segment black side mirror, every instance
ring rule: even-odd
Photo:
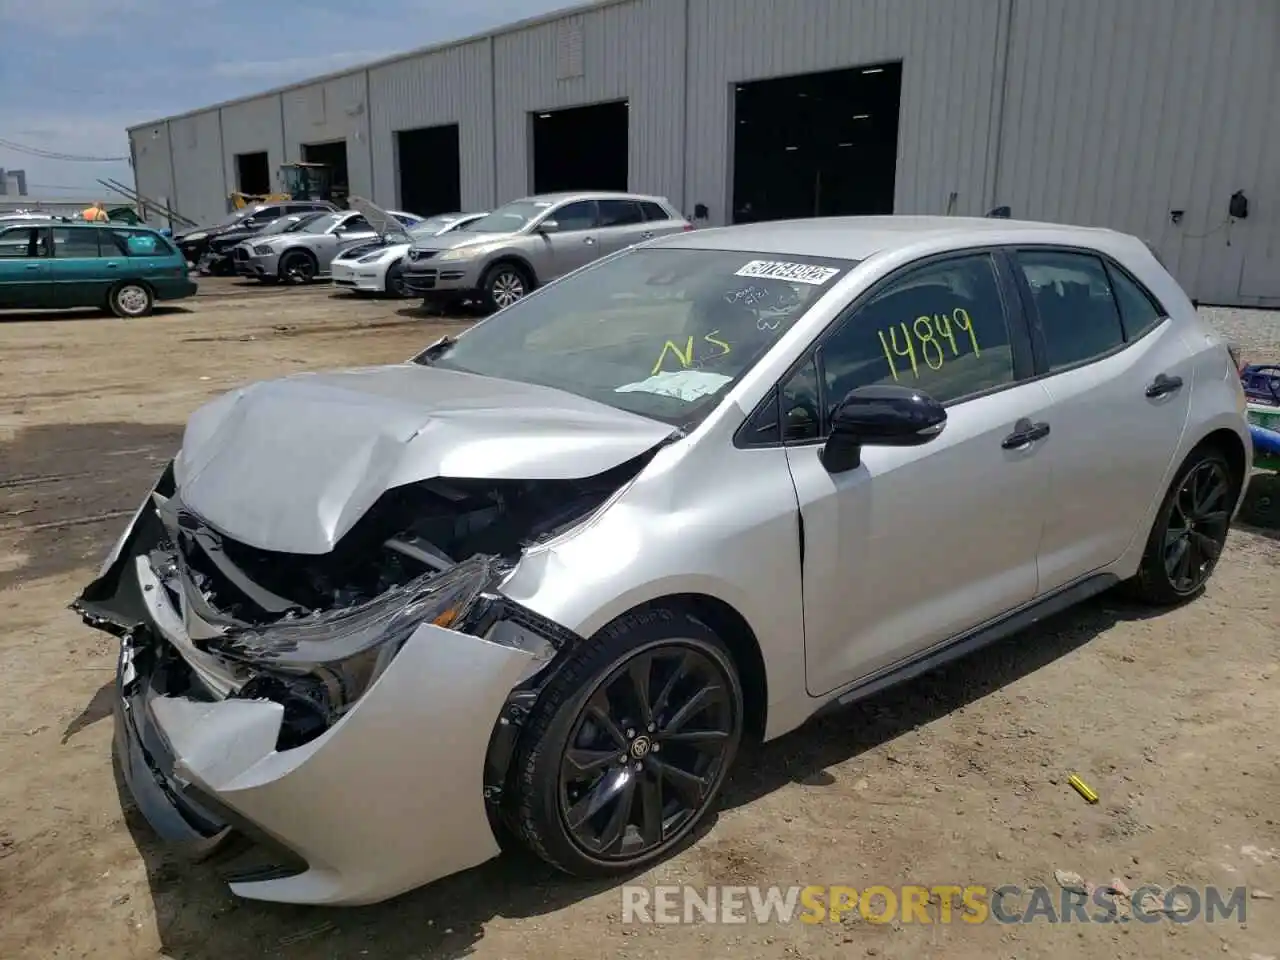
[[[833,474],[857,468],[861,462],[861,448],[865,445],[892,446],[917,446],[931,441],[941,433],[948,417],[945,408],[926,393],[912,388],[891,384],[863,386],[850,392],[833,412],[830,435],[821,455],[824,466]]]

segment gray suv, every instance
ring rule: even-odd
[[[405,258],[402,279],[407,292],[428,302],[477,299],[490,311],[510,305],[533,289],[606,255],[655,237],[694,229],[663,197],[599,191],[581,191],[533,196],[510,202],[477,221],[442,236],[420,238],[413,243]]]

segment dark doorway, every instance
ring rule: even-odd
[[[628,153],[629,113],[627,101],[620,101],[532,114],[533,142],[533,193],[542,193],[567,190],[611,190],[624,191],[628,189]]]
[[[438,126],[400,131],[396,134],[400,208],[422,216],[461,211],[460,172],[459,127],[456,123]]]
[[[271,179],[269,167],[268,153],[264,151],[240,154],[235,157],[237,184],[237,189],[242,193],[254,195],[271,193]]]
[[[893,206],[901,82],[901,62],[738,84],[735,89],[733,222],[824,216],[893,213]]]
[[[347,152],[345,140],[302,145],[302,158],[304,162],[325,164],[330,168],[331,200],[342,207],[349,195],[349,176]]]

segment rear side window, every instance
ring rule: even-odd
[[[173,249],[163,238],[156,234],[142,231],[114,230],[104,231],[103,242],[105,251],[106,244],[111,243],[114,248],[113,254],[118,253],[128,256],[163,256],[173,254]]]
[[[60,258],[96,258],[100,256],[98,237],[99,230],[91,228],[53,228],[54,256]],[[109,249],[106,254],[111,255]]]
[[[600,227],[611,227],[638,224],[644,222],[644,217],[638,204],[634,201],[617,199],[602,199],[598,201],[600,223]]]
[[[1051,372],[1099,357],[1125,343],[1125,334],[1107,270],[1100,259],[1089,254],[1070,251],[1024,250],[1015,253],[1015,259],[1027,281],[1043,332],[1048,367]]]
[[[1138,339],[1163,320],[1166,314],[1148,292],[1121,270],[1108,265],[1107,270],[1120,312],[1126,340],[1131,341]]]
[[[639,203],[646,221],[659,221],[672,219],[672,214],[667,211],[660,205],[651,201],[643,201]]]

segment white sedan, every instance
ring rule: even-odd
[[[331,269],[334,284],[360,294],[388,294],[400,297],[407,295],[402,285],[400,266],[414,239],[436,236],[448,233],[485,216],[486,212],[471,213],[446,213],[429,217],[410,227],[406,234],[390,234],[376,241],[347,250],[334,259]]]

